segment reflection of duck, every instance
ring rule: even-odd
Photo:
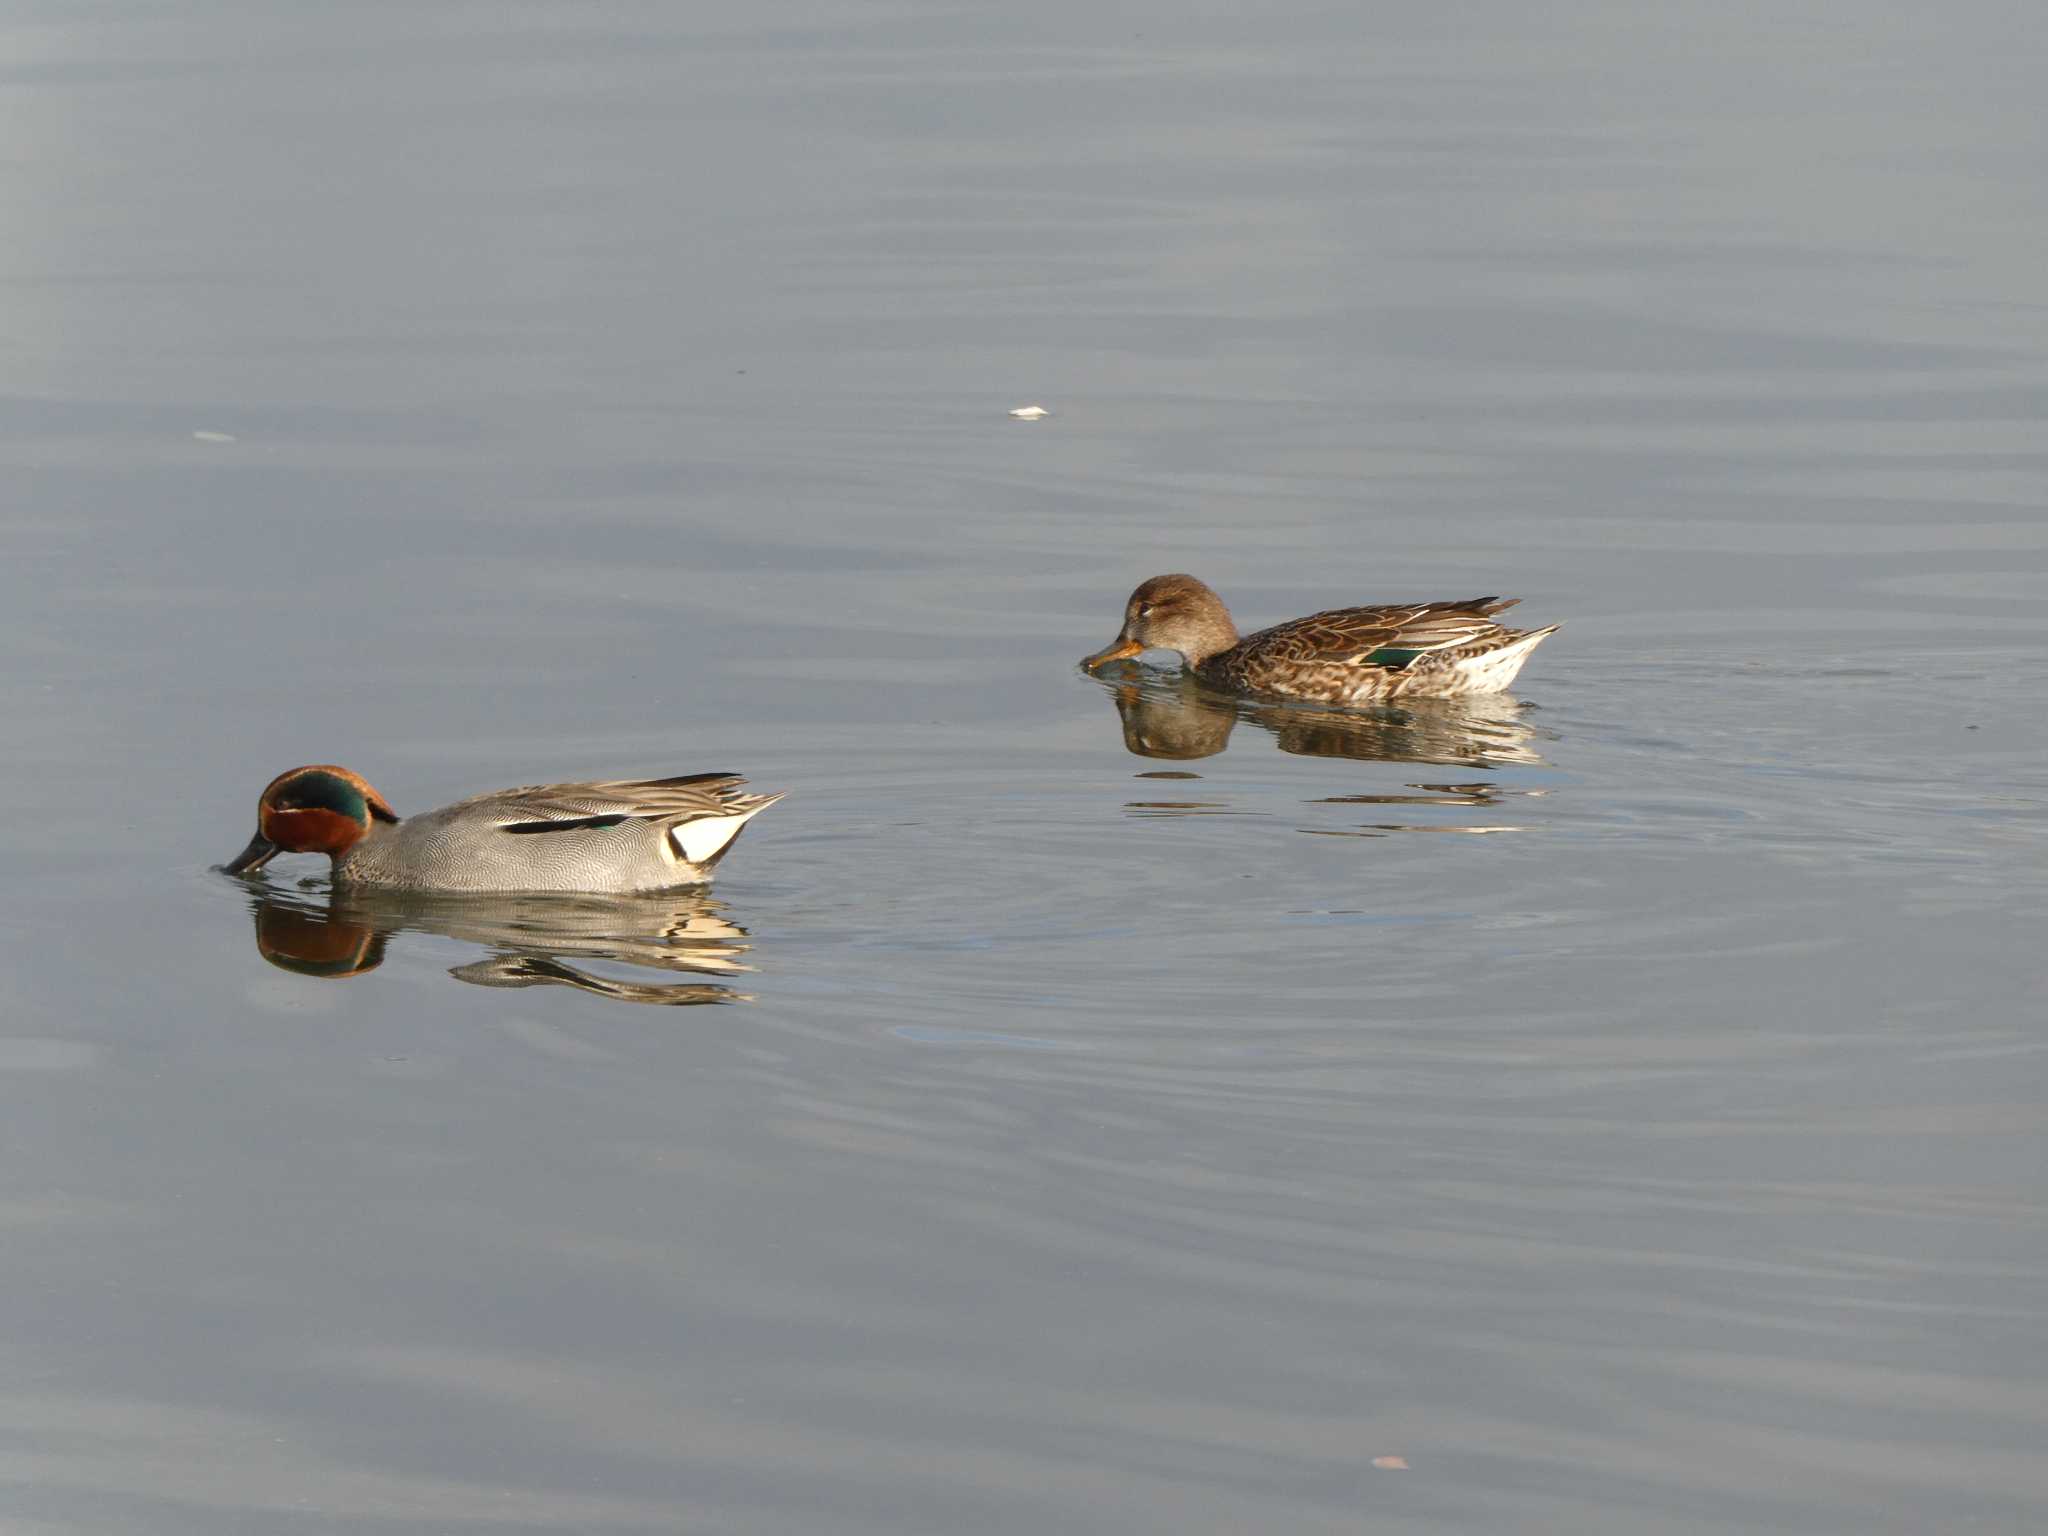
[[[616,1000],[673,1005],[743,1000],[748,995],[718,984],[624,980],[579,968],[568,961],[611,961],[659,972],[727,976],[753,969],[739,958],[749,949],[745,930],[722,916],[723,904],[699,891],[632,897],[533,894],[461,897],[340,886],[327,899],[258,885],[251,900],[258,952],[274,965],[303,974],[331,978],[356,976],[379,966],[391,935],[409,930],[438,934],[487,947],[488,956],[450,970],[450,975],[478,985],[512,987],[557,984]]]
[[[1121,719],[1126,749],[1139,756],[1186,761],[1220,754],[1240,719],[1271,733],[1282,751],[1307,756],[1481,767],[1510,763],[1539,763],[1542,759],[1527,745],[1535,736],[1514,700],[1497,695],[1461,700],[1424,699],[1371,709],[1349,709],[1244,697],[1211,687],[1190,673],[1169,674],[1127,663],[1098,675],[1112,695]]]
[[[1509,686],[1532,650],[1558,626],[1515,631],[1494,618],[1519,600],[1494,597],[1333,609],[1290,620],[1241,638],[1218,594],[1191,576],[1178,573],[1149,578],[1131,594],[1117,640],[1081,663],[1086,670],[1151,649],[1178,651],[1187,667],[1219,686],[1330,703],[1357,705],[1396,699],[1461,697],[1497,692]]]

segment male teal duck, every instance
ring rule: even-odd
[[[742,792],[743,779],[731,773],[703,773],[662,779],[550,784],[492,791],[402,820],[361,775],[332,764],[297,767],[275,778],[259,797],[257,833],[224,871],[238,875],[258,870],[281,851],[328,854],[336,883],[449,892],[649,892],[705,882],[750,819],[782,797]]]
[[[1206,584],[1184,573],[1148,578],[1130,595],[1121,632],[1114,643],[1081,662],[1088,669],[1153,648],[1179,652],[1188,668],[1207,681],[1233,689],[1351,705],[1407,698],[1450,697],[1497,692],[1508,687],[1533,649],[1559,626],[1514,631],[1492,618],[1518,600],[1493,597],[1328,610],[1240,637],[1225,604]]]

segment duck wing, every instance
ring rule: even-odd
[[[512,833],[560,832],[574,828],[612,826],[628,820],[645,820],[672,826],[700,818],[751,815],[781,797],[743,792],[744,777],[727,771],[655,779],[581,782],[526,786],[487,792],[446,808],[467,818],[486,817],[497,822],[500,830]]]
[[[1288,661],[1402,666],[1424,652],[1454,649],[1509,633],[1492,616],[1512,606],[1518,599],[1494,597],[1335,609],[1293,620],[1256,633],[1241,643],[1241,650]]]

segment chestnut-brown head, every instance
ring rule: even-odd
[[[1239,637],[1225,605],[1211,589],[1190,575],[1176,573],[1152,577],[1136,588],[1127,602],[1123,626],[1115,642],[1081,662],[1088,669],[1153,648],[1178,652],[1191,667],[1236,644]]]
[[[223,868],[226,873],[240,875],[258,870],[280,851],[323,853],[338,858],[368,834],[373,819],[394,823],[400,818],[362,777],[336,765],[310,765],[292,769],[272,780],[259,797],[257,832],[246,848]]]

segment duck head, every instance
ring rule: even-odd
[[[1081,666],[1091,670],[1113,660],[1134,656],[1147,649],[1177,651],[1191,667],[1236,644],[1239,637],[1225,604],[1208,586],[1191,576],[1177,573],[1152,577],[1137,587],[1127,601],[1123,626],[1114,643],[1083,660]]]
[[[280,851],[323,853],[338,858],[368,834],[373,820],[397,823],[398,816],[362,776],[336,765],[309,765],[290,770],[270,782],[259,798],[257,831],[245,849],[222,868],[227,874],[240,875],[257,871]]]

